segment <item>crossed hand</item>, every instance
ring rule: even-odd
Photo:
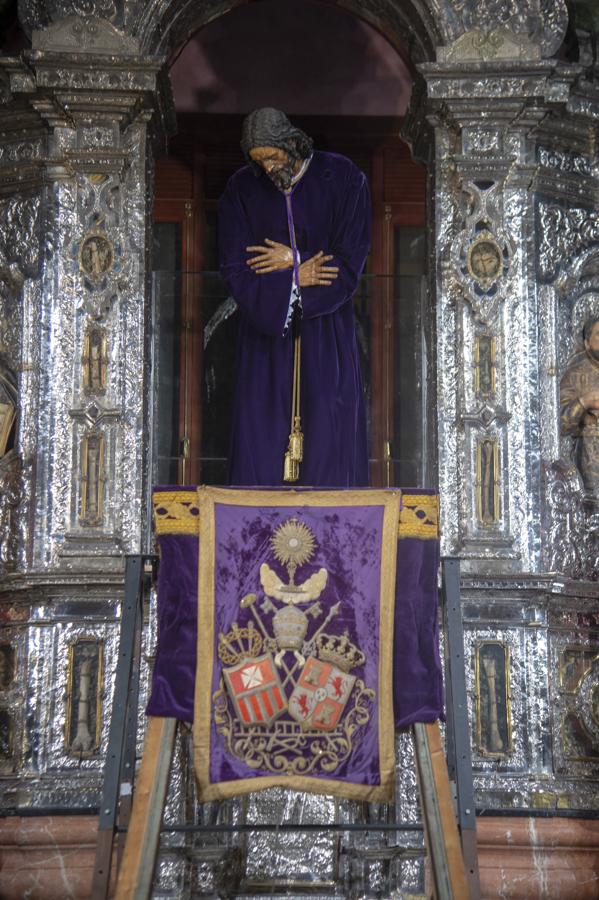
[[[265,239],[264,246],[248,246],[246,250],[257,254],[246,261],[249,267],[258,274],[266,274],[271,272],[285,270],[293,266],[293,254],[291,248],[270,239]],[[320,285],[326,286],[331,284],[338,274],[338,267],[325,265],[334,257],[324,254],[324,251],[320,251],[312,257],[300,264],[298,271],[300,287],[304,287]]]
[[[599,390],[591,390],[580,397],[580,401],[586,410],[596,417],[599,417]]]

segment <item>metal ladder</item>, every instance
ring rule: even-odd
[[[156,557],[147,555],[127,556],[120,642],[100,816],[91,900],[107,900],[117,868],[115,900],[149,900],[163,830],[201,830],[201,826],[184,825],[171,829],[163,829],[162,825],[177,725],[176,719],[149,717],[139,773],[135,780],[136,736],[144,594],[152,578]],[[413,725],[412,730],[424,829],[435,900],[478,900],[480,893],[476,846],[476,830],[464,665],[463,634],[460,598],[460,574],[458,558],[445,558],[441,560],[442,582],[442,609],[445,640],[446,738],[447,763],[438,722]],[[314,825],[318,831],[372,830],[372,825],[348,827],[348,823],[340,826]],[[416,830],[414,825],[387,823],[384,830]],[[222,830],[257,830],[257,825],[221,826]],[[272,825],[276,830],[305,830],[310,826]]]

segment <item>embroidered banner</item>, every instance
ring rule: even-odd
[[[195,769],[202,801],[221,798],[276,785],[302,790],[374,801],[392,798],[394,769],[394,731],[391,687],[397,527],[401,494],[392,491],[283,493],[199,488],[200,531],[198,649],[194,723]]]
[[[159,488],[154,491],[154,513],[161,554],[158,590],[159,634],[148,713],[192,721],[194,682],[204,701],[204,712],[196,706],[195,719],[210,723],[198,753],[204,761],[205,798],[226,796],[274,784],[373,800],[385,795],[384,756],[379,746],[383,733],[380,723],[379,682],[384,685],[384,701],[392,706],[389,775],[392,779],[393,729],[416,721],[429,722],[442,716],[442,686],[437,633],[437,578],[438,556],[437,497],[429,492],[404,493],[398,510],[398,492],[361,490],[326,492],[287,490],[257,492],[226,489]],[[235,734],[268,732],[308,735],[316,748],[334,744],[345,727],[350,731],[351,747],[344,760],[320,753],[280,753],[276,773],[248,745],[249,759]],[[383,633],[390,649],[387,680],[381,679],[370,629],[374,618],[381,615],[381,573],[393,570],[396,558],[396,581],[390,588],[391,625]],[[209,641],[203,617],[198,630],[198,535],[211,519],[213,530],[201,535],[200,547],[214,547],[214,586],[207,605],[200,594],[199,610],[212,609],[212,637]],[[277,557],[286,536],[311,557],[296,565],[291,579],[287,562]],[[394,504],[387,557],[382,556],[386,498]],[[380,557],[372,557],[371,541],[358,536],[380,534]],[[276,531],[293,518],[308,531]],[[378,595],[372,600],[373,559],[377,559]],[[209,510],[200,509],[201,494],[211,494]],[[224,537],[218,545],[217,525],[224,516]],[[224,603],[216,593],[221,578],[225,581]],[[357,604],[351,591],[357,562]],[[313,505],[313,499],[326,495],[328,506]],[[355,776],[358,766],[365,766],[365,783]],[[335,613],[318,633],[319,628],[336,605]],[[341,514],[348,519],[344,526],[336,522]],[[368,631],[367,640],[358,635],[359,628]],[[196,635],[199,662],[196,682]],[[371,563],[364,566],[366,546]],[[296,774],[284,774],[295,764]],[[203,555],[199,573],[206,571]]]

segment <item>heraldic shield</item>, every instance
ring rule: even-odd
[[[282,686],[271,655],[268,653],[256,658],[243,660],[239,665],[223,670],[229,692],[239,719],[246,725],[261,724],[268,725],[288,708]]]
[[[350,696],[356,677],[342,671],[331,663],[324,662],[309,656],[289,700],[289,713],[297,721],[308,727],[331,732],[337,725]]]

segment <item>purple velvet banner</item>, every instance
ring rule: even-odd
[[[276,504],[276,499],[292,492],[268,492],[270,506],[227,502],[235,495],[252,496],[257,492],[221,490],[213,507],[212,551],[202,554],[203,566],[213,558],[210,596],[200,596],[198,691],[210,724],[199,756],[207,763],[204,799],[257,789],[271,783],[350,796],[382,797],[380,746],[380,703],[383,696],[393,705],[389,721],[398,728],[417,721],[430,722],[442,716],[442,683],[437,634],[437,590],[438,540],[415,537],[399,539],[396,522],[392,546],[394,578],[389,623],[383,635],[380,628],[383,504],[372,502],[387,492],[334,492],[344,497],[345,505],[309,506],[310,491],[294,506]],[[177,500],[169,509],[185,510],[188,533],[165,533],[165,523],[158,529],[161,560],[158,585],[159,635],[148,714],[193,720],[198,605],[198,542],[196,517],[206,520],[193,501]],[[240,749],[243,734],[265,735],[284,751],[265,756],[259,740]],[[308,733],[315,750],[294,754],[284,750]],[[389,641],[389,663],[385,684],[380,679],[381,640]],[[297,566],[285,554],[285,540],[305,545]],[[159,489],[155,495],[155,507],[164,497],[185,497],[183,489]],[[340,753],[330,735],[345,741],[344,733],[351,733],[351,748]],[[350,501],[350,494],[363,501],[370,497],[370,505]],[[320,765],[330,750],[329,769]],[[208,620],[201,610],[210,609]]]

